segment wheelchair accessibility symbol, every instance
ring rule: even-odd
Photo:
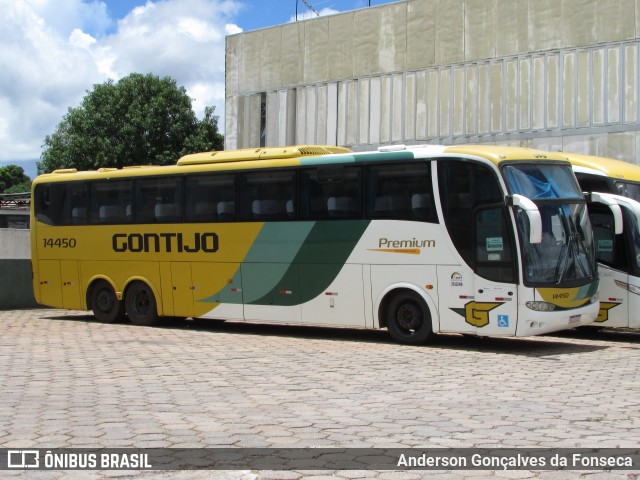
[[[509,327],[509,316],[507,315],[498,315],[498,327]]]

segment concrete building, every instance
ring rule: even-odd
[[[0,310],[22,308],[33,308],[37,306],[33,292],[32,281],[30,241],[30,230],[22,228],[0,228]]]
[[[227,149],[309,143],[340,145],[362,150],[390,143],[498,143],[602,155],[640,163],[640,0],[408,0],[226,37],[226,98],[225,145]]]

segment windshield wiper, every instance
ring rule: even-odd
[[[593,276],[592,272],[579,261],[581,253],[587,260],[589,256],[583,243],[581,240],[581,236],[577,229],[572,217],[563,216],[563,223],[569,232],[567,243],[562,248],[556,269],[557,285],[561,284],[568,269],[570,260],[572,259],[577,278],[578,267],[584,277],[589,277]]]
[[[569,235],[568,239],[566,244],[562,246],[562,247],[556,268],[556,279],[557,277],[556,285],[560,285],[568,268],[569,260],[570,255],[573,249],[574,235]]]

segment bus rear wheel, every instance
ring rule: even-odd
[[[125,302],[126,312],[131,322],[135,325],[148,326],[156,324],[158,320],[157,306],[154,294],[148,285],[143,282],[135,281],[127,289],[125,295]]]
[[[123,319],[125,315],[123,302],[118,299],[112,286],[104,280],[100,280],[94,284],[91,290],[90,301],[94,315],[99,322],[111,323],[119,321]]]
[[[422,344],[433,337],[431,317],[429,310],[423,299],[417,293],[410,291],[404,291],[394,296],[388,304],[387,313],[387,327],[391,337],[396,341],[400,343],[413,345]]]

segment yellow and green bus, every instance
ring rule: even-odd
[[[521,148],[492,146],[392,146],[356,153],[339,147],[299,146],[199,153],[182,157],[175,166],[153,166],[80,172],[70,168],[37,177],[33,183],[32,258],[35,297],[39,303],[55,307],[92,310],[99,321],[112,322],[128,317],[133,324],[150,325],[165,317],[194,317],[226,320],[386,329],[396,341],[412,344],[422,343],[440,331],[486,336],[530,336],[592,323],[598,315],[598,284],[593,238],[585,200],[565,156]]]
[[[590,202],[588,207],[594,233],[594,243],[599,266],[600,288],[600,313],[593,325],[603,327],[615,327],[640,328],[640,278],[640,167],[620,160],[565,152],[564,154],[571,161],[577,178],[583,190],[606,199],[611,203],[619,206],[622,222],[617,222],[611,209],[599,203]],[[624,227],[616,229],[616,223],[621,223]]]

